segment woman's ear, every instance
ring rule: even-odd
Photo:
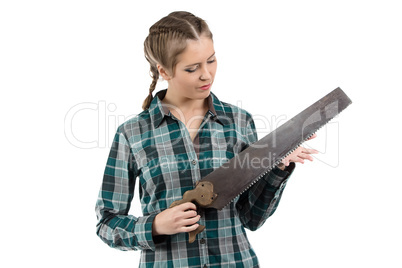
[[[157,64],[157,68],[160,75],[163,79],[167,81],[171,79],[172,77],[168,71],[162,66],[159,64]]]

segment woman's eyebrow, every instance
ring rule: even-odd
[[[196,63],[192,64],[185,66],[185,68],[191,67],[192,66],[202,64],[200,63]],[[215,56],[215,52],[207,59],[208,60],[209,60],[213,57]]]

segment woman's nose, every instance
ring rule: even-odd
[[[202,71],[200,78],[200,80],[207,81],[205,80],[210,80],[211,78],[212,77],[210,72],[207,66],[206,66],[201,69]]]

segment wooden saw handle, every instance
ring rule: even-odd
[[[213,192],[213,183],[206,181],[204,182],[197,182],[196,187],[192,190],[186,191],[183,196],[183,199],[175,201],[170,205],[170,208],[174,207],[181,204],[188,202],[192,202],[201,207],[206,207],[210,205],[218,195]],[[196,235],[204,230],[206,226],[200,225],[197,229],[189,233],[189,243],[193,243],[195,241]]]

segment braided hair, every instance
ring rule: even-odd
[[[199,40],[201,35],[204,35],[212,39],[212,35],[206,22],[200,18],[188,12],[180,11],[176,12],[173,12],[160,20],[150,27],[148,35],[144,42],[144,51],[146,60],[150,63],[150,74],[152,78],[152,82],[149,89],[149,93],[142,106],[144,110],[148,109],[153,98],[152,94],[159,78],[159,72],[157,66],[159,64],[168,70],[173,74],[177,61],[178,55],[182,53],[186,48],[187,40]]]

